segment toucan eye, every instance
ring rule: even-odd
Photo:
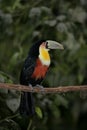
[[[48,50],[48,42],[46,42],[46,47]]]

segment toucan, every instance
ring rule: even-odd
[[[33,87],[37,85],[40,85],[45,77],[50,65],[51,61],[51,60],[49,52],[50,49],[64,49],[62,44],[59,43],[55,41],[49,40],[41,40],[37,42],[32,45],[29,51],[27,58],[26,58],[21,71],[20,78],[20,84],[28,86],[31,85]],[[20,109],[20,113],[23,115],[33,116],[35,113],[35,109],[34,102],[32,97],[32,93],[30,92],[23,92],[21,95],[20,107],[19,107]]]

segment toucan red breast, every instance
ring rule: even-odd
[[[33,73],[31,77],[37,79],[35,80],[39,79],[44,78],[46,74],[46,73],[48,70],[49,66],[47,65],[43,65],[40,60],[39,57],[36,62],[36,66]]]
[[[21,72],[20,79],[20,84],[24,85],[28,85],[27,86],[31,84],[33,87],[37,85],[40,85],[44,78],[47,72],[51,62],[51,60],[49,52],[50,49],[63,49],[63,45],[55,41],[49,40],[42,40],[40,41],[39,41],[32,45],[32,47],[31,47],[27,57],[25,61]],[[21,95],[20,112],[21,114],[28,115],[33,115],[35,112],[34,103],[32,97],[32,93],[25,92]]]

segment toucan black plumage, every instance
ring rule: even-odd
[[[25,85],[31,85],[33,86],[40,85],[44,78],[47,72],[50,65],[51,59],[50,60],[49,50],[52,49],[63,49],[63,45],[60,44],[60,43],[53,41],[49,40],[45,41],[47,40],[42,40],[40,41],[36,42],[38,43],[33,44],[24,63],[21,73],[20,78],[20,84]],[[28,92],[23,92],[23,94],[21,96],[20,109],[20,113],[24,115],[30,115],[30,116],[34,115],[35,111],[34,104],[32,96],[32,93]]]

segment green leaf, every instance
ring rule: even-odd
[[[20,98],[10,98],[6,100],[6,103],[10,110],[12,110],[14,112],[19,108],[20,102]]]
[[[38,116],[38,117],[42,118],[43,117],[42,110],[38,107],[35,108],[36,113]]]

